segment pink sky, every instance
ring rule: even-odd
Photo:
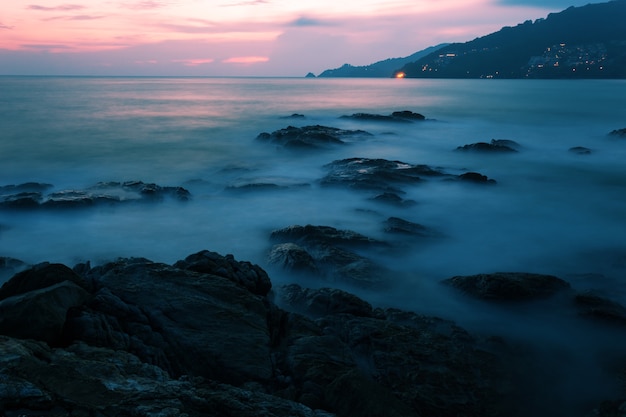
[[[326,69],[339,67],[345,63],[365,65],[391,57],[403,57],[430,46],[445,42],[463,42],[527,20],[533,20],[564,9],[571,5],[583,5],[589,1],[489,0],[174,0],[28,0],[12,1],[0,4],[0,74],[31,75],[165,75],[302,76],[309,72],[317,74]]]

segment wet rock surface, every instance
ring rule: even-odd
[[[355,189],[370,190],[394,193],[403,193],[398,187],[404,184],[417,184],[425,177],[441,177],[447,175],[426,165],[416,165],[403,162],[383,159],[359,158],[351,158],[335,161],[325,166],[328,172],[319,182],[324,186],[341,186]]]
[[[318,125],[311,126],[299,127],[290,126],[270,133],[264,132],[257,136],[257,140],[263,141],[289,148],[299,149],[300,148],[306,149],[319,148],[325,148],[331,146],[342,145],[351,140],[355,140],[372,135],[370,133],[360,130],[346,130],[337,128]]]
[[[139,181],[127,181],[125,182],[105,182],[99,183],[85,189],[73,190],[63,190],[45,194],[45,190],[52,188],[50,184],[29,183],[18,185],[12,185],[0,187],[0,209],[59,209],[93,207],[99,205],[107,205],[131,202],[153,202],[168,198],[185,201],[191,198],[189,191],[179,186],[162,186],[152,183],[146,183]]]
[[[268,256],[269,263],[291,271],[304,272],[330,282],[337,281],[360,287],[370,288],[389,285],[389,271],[385,268],[368,258],[358,253],[358,249],[379,248],[388,247],[387,243],[350,230],[342,230],[327,226],[305,225],[294,225],[281,229],[274,230],[270,236],[270,240],[276,244],[270,249]]]
[[[520,374],[533,359],[533,351],[507,343],[504,339],[472,335],[452,321],[398,309],[376,307],[351,293],[330,287],[310,288],[288,283],[272,290],[268,275],[258,266],[209,251],[200,251],[171,266],[141,258],[124,258],[92,268],[86,263],[72,269],[62,264],[39,264],[17,274],[0,289],[0,400],[3,416],[40,415],[68,416],[89,415],[178,416],[182,415],[343,417],[408,416],[514,416],[523,415],[524,392],[519,392]],[[508,273],[454,278],[451,283],[482,298],[506,301],[543,298],[570,288],[568,283],[549,275]],[[575,303],[582,316],[623,325],[626,309],[615,302],[587,293],[576,294]],[[309,228],[319,234],[311,240],[371,244],[368,239],[349,231]],[[597,406],[595,415],[608,416],[623,403],[616,399]],[[422,229],[411,223],[390,219],[397,226]],[[11,308],[16,313],[13,326],[8,325]],[[299,227],[287,235],[301,236]],[[18,312],[23,323],[18,330]]]

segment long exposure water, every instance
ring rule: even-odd
[[[7,210],[0,212],[0,254],[28,262],[101,263],[119,257],[146,257],[154,261],[172,263],[204,248],[253,262],[269,270],[274,283],[298,280],[293,276],[273,269],[266,260],[271,230],[297,224],[328,225],[389,241],[381,223],[392,215],[438,230],[443,238],[414,242],[403,250],[371,253],[371,257],[393,270],[393,288],[384,292],[360,292],[363,297],[376,304],[395,306],[454,319],[471,328],[510,333],[511,316],[457,303],[440,290],[439,281],[451,276],[500,271],[518,271],[554,274],[569,281],[578,290],[593,288],[618,301],[626,301],[626,139],[607,133],[626,127],[626,81],[613,81],[203,78],[102,78],[0,77],[0,186],[30,182],[50,183],[53,191],[81,189],[103,181],[137,180],[167,186],[183,186],[193,194],[189,202],[166,200],[152,204],[104,205],[81,210]],[[349,157],[381,158],[436,167],[454,175],[473,170],[498,181],[493,187],[436,180],[405,187],[405,198],[418,202],[412,207],[396,207],[369,201],[367,193],[319,186],[327,163]],[[571,329],[572,323],[548,319],[540,312],[534,320],[516,321],[518,334],[543,340],[544,346],[578,346],[570,352],[580,366],[559,366],[561,380],[576,381],[582,371],[592,381],[598,372],[593,357],[609,342],[606,335]],[[368,131],[374,136],[326,150],[293,152],[255,139],[257,135],[288,126],[319,125]],[[387,114],[397,110],[409,110],[426,115],[427,121],[407,124],[356,121],[339,117],[359,112]],[[506,138],[522,145],[519,153],[494,155],[454,151],[460,145]],[[308,185],[275,190],[227,191],[229,186],[258,182]],[[579,386],[571,381],[561,394],[587,389],[587,379]],[[582,156],[568,150],[579,145],[592,151]],[[296,112],[305,118],[287,118]],[[318,282],[319,286],[342,284]]]

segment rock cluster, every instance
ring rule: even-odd
[[[273,288],[265,271],[253,264],[203,250],[169,266],[141,258],[125,258],[95,267],[83,263],[71,269],[65,265],[42,263],[18,273],[0,289],[0,411],[7,416],[32,415],[77,416],[81,415],[184,416],[201,415],[266,417],[485,416],[519,415],[524,400],[518,391],[520,366],[532,359],[527,352],[511,349],[505,341],[473,335],[449,320],[391,308],[376,308],[354,295],[335,288],[306,289],[295,283]],[[500,273],[451,278],[447,283],[472,296],[488,300],[534,300],[570,290],[569,284],[556,277],[534,274]],[[622,326],[626,321],[625,307],[592,294],[578,294],[575,299],[582,315]],[[277,232],[305,242],[326,237],[334,242],[378,243],[349,232],[314,227],[306,236],[302,227]],[[608,416],[623,403],[615,401],[599,405],[596,416]]]
[[[270,133],[264,132],[257,136],[257,140],[266,141],[281,146],[291,148],[303,148],[307,149],[316,148],[324,148],[329,146],[345,144],[345,139],[356,139],[366,136],[371,136],[370,133],[360,130],[346,130],[337,128],[317,125],[298,127],[290,126]]]
[[[105,204],[115,204],[140,201],[145,202],[157,201],[168,197],[183,201],[187,201],[191,196],[188,190],[182,187],[161,186],[153,183],[144,183],[140,181],[128,181],[124,182],[104,182],[96,184],[85,189],[71,190],[63,190],[45,194],[45,191],[53,187],[51,184],[27,183],[16,185],[0,186],[0,208],[7,209],[31,209],[35,208],[50,209],[77,208],[90,207]]]

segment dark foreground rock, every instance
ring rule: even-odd
[[[542,405],[532,394],[548,390],[547,401],[562,401],[541,383],[529,384],[529,371],[547,364],[538,361],[527,345],[519,347],[500,337],[473,335],[451,321],[392,308],[378,308],[350,293],[334,288],[309,289],[293,283],[272,290],[268,275],[258,266],[209,251],[200,251],[171,266],[140,258],[121,259],[93,268],[84,263],[72,269],[60,264],[40,264],[16,275],[0,289],[0,415],[8,417],[27,416],[105,416],[334,417],[426,417],[560,415],[529,413],[525,405],[530,402]],[[569,288],[567,284],[553,276],[510,273],[465,277],[463,287],[502,299],[531,299],[545,297]],[[624,307],[586,292],[575,297],[580,311],[602,320],[617,320],[621,332]],[[315,242],[326,236],[338,242],[369,242],[358,234],[321,228]],[[602,403],[592,416],[618,416],[624,400]],[[569,393],[565,401],[575,402],[575,392]],[[566,360],[567,366],[574,366],[576,361]]]
[[[85,189],[71,190],[63,190],[45,194],[44,191],[52,187],[48,184],[28,183],[17,186],[8,186],[0,187],[0,208],[7,209],[32,209],[36,208],[55,209],[78,208],[133,202],[150,202],[159,201],[167,198],[171,198],[181,201],[188,201],[192,195],[185,188],[178,186],[162,186],[152,183],[146,183],[139,181],[127,181],[125,182],[101,182]]]
[[[257,136],[257,140],[265,141],[274,144],[289,148],[303,148],[307,149],[316,148],[325,148],[330,146],[346,144],[345,140],[354,140],[372,135],[370,133],[360,130],[345,130],[337,128],[318,125],[311,126],[299,127],[289,126],[271,133],[263,132]]]
[[[33,415],[75,416],[84,415],[180,416],[185,415],[238,416],[374,417],[379,416],[457,416],[462,415],[501,416],[512,406],[505,367],[497,356],[481,348],[468,333],[451,322],[392,309],[377,309],[355,296],[336,289],[307,290],[296,285],[280,288],[276,305],[269,296],[267,275],[257,266],[203,250],[172,266],[138,258],[121,259],[92,269],[85,263],[74,271],[59,264],[43,264],[15,276],[3,289],[2,307],[22,308],[24,328],[31,322],[40,322],[40,332],[21,333],[0,325],[0,410],[4,416]],[[78,297],[47,297],[48,310],[28,307],[40,294],[52,294],[59,288],[72,289]],[[64,311],[54,323],[45,320],[52,310]],[[61,338],[48,338],[48,329]]]
[[[499,272],[490,274],[480,274],[468,276],[456,276],[443,281],[444,284],[449,285],[473,297],[486,300],[499,301],[529,300],[550,297],[561,291],[569,289],[570,285],[565,281],[557,277],[549,275],[513,272]]]

